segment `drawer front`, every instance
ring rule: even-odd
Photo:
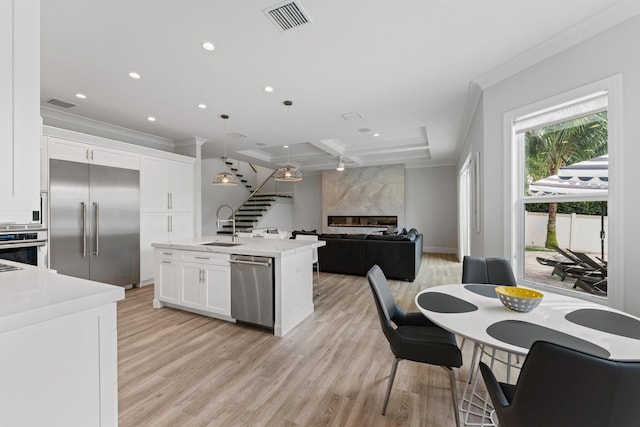
[[[229,266],[230,254],[209,253],[187,252],[181,252],[181,258],[183,261],[203,263],[216,265]]]

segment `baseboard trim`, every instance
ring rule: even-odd
[[[423,245],[423,253],[439,253],[452,254],[456,254],[457,252],[457,248],[447,247],[424,247]]]

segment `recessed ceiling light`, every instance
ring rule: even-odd
[[[265,86],[264,89],[264,91],[270,93],[274,91],[274,88],[271,86]]]
[[[155,122],[156,120],[156,118],[152,116],[150,116],[146,119],[151,122]]]
[[[87,98],[85,94],[80,93],[76,93],[75,95],[76,97],[81,99],[85,99]]]
[[[198,108],[202,109],[206,109],[207,107],[207,105],[202,103],[200,103],[199,105],[198,103]]]
[[[288,145],[284,145],[283,148],[289,148],[289,146]]]
[[[136,79],[140,79],[141,77],[141,75],[139,73],[135,72],[130,72],[129,75],[131,78]]]
[[[201,46],[206,50],[211,51],[212,51],[216,48],[215,47],[213,43],[209,41],[204,41]]]
[[[374,135],[372,136],[377,137],[381,135],[378,133],[374,133]]]

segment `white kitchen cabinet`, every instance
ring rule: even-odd
[[[156,273],[154,306],[158,308],[167,305],[186,309],[230,321],[230,274],[229,255],[216,253],[199,253],[187,251],[180,251],[156,249]]]
[[[204,272],[206,294],[205,296],[204,307],[206,311],[215,313],[227,316],[231,316],[230,307],[231,303],[230,290],[230,269],[227,263],[227,267],[216,265],[207,265]]]
[[[194,221],[192,213],[141,213],[140,242],[141,247],[140,254],[140,267],[141,283],[148,284],[154,279],[154,250],[151,244],[155,242],[162,242],[179,240],[193,237],[194,233]]]
[[[169,210],[173,212],[193,212],[194,206],[194,164],[177,161],[168,161],[168,168],[169,177],[168,186],[168,191],[170,195],[170,205]]]
[[[193,212],[194,200],[194,163],[171,160],[146,156],[142,156],[140,160],[141,170],[141,212]]]
[[[0,156],[2,163],[0,170],[0,222],[31,222],[33,211],[39,211],[39,188],[40,182],[39,169],[39,158],[40,136],[42,127],[39,108],[40,98],[40,0],[0,0]]]
[[[158,267],[155,291],[163,301],[178,303],[180,299],[180,263],[173,260],[173,253],[164,250],[160,258],[157,263]]]
[[[194,199],[194,163],[190,161],[180,161],[141,155],[140,164],[141,225],[140,245],[141,273],[140,281],[143,285],[150,283],[154,280],[154,253],[151,243],[158,242],[172,241],[194,237],[195,228],[193,211]]]
[[[49,158],[108,166],[137,170],[140,168],[139,159],[139,155],[136,153],[102,147],[54,137],[48,137],[48,154]]]
[[[0,298],[3,308],[0,312],[0,375],[2,382],[0,389],[0,426],[65,426],[114,427],[118,425],[117,327],[117,301],[124,299],[124,291],[121,287],[108,285],[58,274],[44,268],[21,264],[22,269],[3,273],[0,279]]]

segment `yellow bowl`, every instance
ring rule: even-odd
[[[507,309],[518,312],[529,312],[535,309],[541,302],[544,295],[540,292],[530,289],[512,286],[501,286],[494,288],[501,302]]]

